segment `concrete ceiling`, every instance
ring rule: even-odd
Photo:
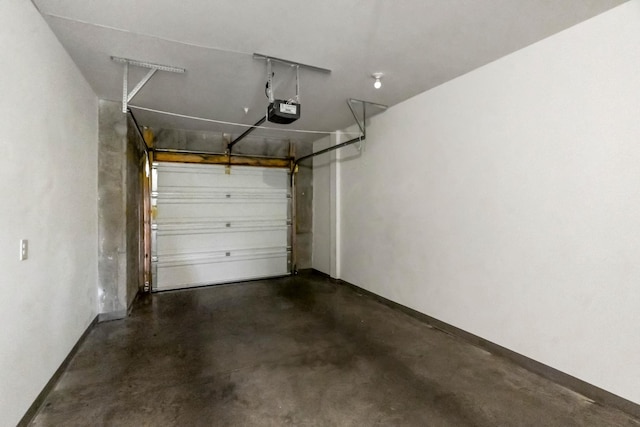
[[[354,98],[393,105],[621,4],[623,0],[351,0],[298,1],[282,0],[182,0],[121,0],[99,1],[75,0],[33,0],[38,8],[100,98],[117,101],[121,99],[123,66],[109,59],[114,56],[186,68],[186,74],[157,73],[132,101],[134,105],[186,115],[237,123],[252,124],[263,115],[268,102],[265,96],[266,63],[252,58],[255,52],[333,70],[329,75],[301,69],[301,119],[288,126],[264,124],[276,128],[331,131],[344,128],[354,122],[344,100]],[[173,117],[133,109],[140,124],[155,127],[225,132],[237,137],[245,128]],[[294,93],[294,73],[290,67],[275,65],[276,98],[290,98]],[[314,140],[319,135],[287,132],[273,135],[303,141]],[[382,89],[373,89],[373,72],[384,72]],[[130,73],[131,86],[147,71],[133,68]],[[271,131],[258,131],[267,136]]]

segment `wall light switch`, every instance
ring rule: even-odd
[[[27,259],[28,257],[28,241],[27,239],[24,239],[20,240],[20,260],[22,261]]]

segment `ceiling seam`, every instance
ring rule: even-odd
[[[35,0],[31,0],[31,2],[32,4],[39,13],[44,16],[45,14],[41,11],[40,7],[36,4]]]
[[[122,33],[146,37],[156,40],[192,47],[227,53],[231,53],[252,56],[253,58],[254,52],[247,52],[232,50],[192,43],[185,42],[149,34],[136,32],[124,29],[101,24],[92,23],[87,21],[72,18],[49,13],[43,13],[38,9],[42,15],[51,18],[82,24],[93,27],[98,28],[116,31]]]

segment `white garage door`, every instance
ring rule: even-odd
[[[168,163],[154,163],[152,203],[155,210],[152,232],[153,289],[157,291],[285,275],[289,273],[288,228],[289,196],[288,171],[283,169],[233,166],[228,174],[224,165],[211,165]]]

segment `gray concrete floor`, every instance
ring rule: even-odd
[[[129,319],[99,324],[90,334],[31,425],[38,426],[375,426],[640,426],[640,422],[619,411],[592,403],[583,397],[415,319],[345,287],[314,275],[155,294],[137,301]]]

